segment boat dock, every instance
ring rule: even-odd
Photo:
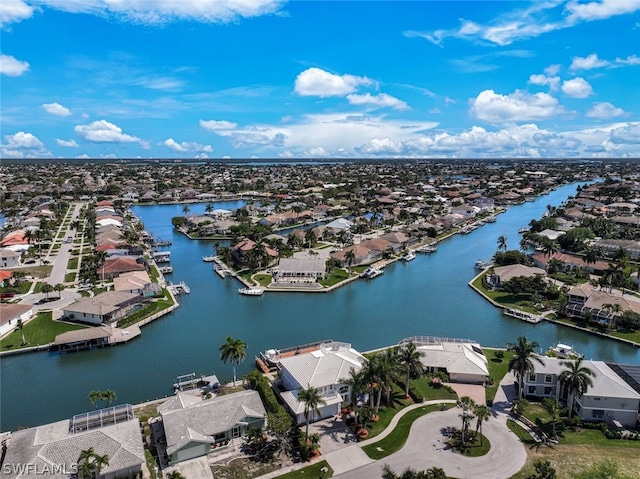
[[[184,293],[188,294],[190,293],[190,289],[187,284],[183,281],[181,282],[176,284],[170,283],[167,284],[167,288],[171,293],[175,295]]]
[[[153,260],[157,263],[165,263],[170,262],[170,256],[171,252],[169,251],[161,251],[153,253]]]
[[[255,358],[258,368],[265,373],[268,373],[277,369],[279,362],[283,358],[319,350],[322,345],[333,344],[334,340],[327,340],[299,345],[282,349],[270,349],[260,353],[260,355]]]
[[[514,309],[505,309],[502,314],[520,319],[533,324],[538,324],[546,319],[542,316],[536,315],[526,312]]]

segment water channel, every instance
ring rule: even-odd
[[[182,214],[182,205],[136,206],[133,211],[155,235],[172,240],[171,255],[174,282],[184,281],[191,287],[191,294],[180,296],[181,306],[174,312],[144,327],[141,337],[124,346],[63,355],[45,352],[3,357],[0,366],[0,427],[2,431],[59,420],[92,409],[86,398],[89,391],[111,389],[119,395],[116,403],[137,403],[171,394],[174,377],[188,373],[217,374],[221,381],[231,381],[231,366],[220,361],[218,347],[231,335],[248,343],[247,360],[237,369],[240,376],[254,366],[253,357],[266,348],[280,348],[327,339],[345,341],[362,351],[393,344],[408,336],[419,335],[470,338],[486,346],[502,346],[523,334],[545,348],[559,342],[571,344],[588,358],[634,364],[640,363],[640,351],[634,347],[548,323],[534,325],[504,316],[470,288],[467,283],[475,276],[474,263],[479,259],[490,259],[496,250],[498,236],[505,235],[510,249],[518,248],[520,239],[518,229],[541,217],[548,205],[557,206],[576,192],[577,184],[564,186],[531,202],[512,207],[496,220],[467,235],[457,235],[439,243],[437,253],[422,255],[410,263],[398,262],[387,267],[384,275],[372,280],[360,280],[329,293],[268,293],[259,298],[237,295],[239,283],[231,278],[221,279],[201,257],[214,251],[213,242],[190,240],[172,229],[171,218]],[[191,213],[203,213],[205,204],[190,205]],[[243,203],[215,204],[218,208],[235,209]]]

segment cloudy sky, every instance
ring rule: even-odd
[[[0,151],[3,158],[56,157],[191,158],[400,157],[640,157],[640,0],[426,1],[190,0],[4,0],[0,2],[1,44]]]

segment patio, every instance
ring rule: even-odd
[[[342,416],[335,416],[330,418],[309,424],[309,435],[316,433],[320,435],[320,452],[324,455],[337,450],[342,449],[357,442],[357,438],[347,426],[345,421]],[[300,430],[304,432],[306,426],[302,425]]]

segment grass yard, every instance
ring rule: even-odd
[[[47,345],[55,340],[56,335],[73,330],[84,329],[85,326],[57,321],[52,320],[52,312],[40,313],[33,319],[24,325],[23,331],[25,339],[28,343],[25,347],[30,347],[40,345]],[[21,335],[20,331],[14,331],[0,341],[0,350],[4,351],[20,349]]]
[[[518,294],[514,295],[510,293],[492,290],[488,290],[483,286],[482,281],[483,276],[479,276],[473,283],[474,286],[485,295],[497,303],[506,307],[519,309],[527,312],[534,313],[537,311],[530,307],[521,306],[523,302],[529,302],[531,298],[529,294]]]
[[[122,319],[117,322],[117,327],[121,328],[125,328],[134,324],[146,318],[171,307],[174,303],[170,298],[167,291],[163,289],[164,299],[159,299],[140,310]]]
[[[72,273],[66,273],[64,277],[64,282],[66,283],[75,282],[76,273],[74,272],[70,272]]]
[[[348,272],[342,269],[334,269],[329,276],[325,279],[318,282],[325,287],[329,287],[339,283],[349,278]]]
[[[362,449],[371,459],[378,460],[388,456],[396,452],[402,448],[406,442],[411,427],[414,421],[423,416],[429,413],[442,410],[441,405],[430,405],[412,410],[402,417],[392,432],[382,440],[363,447]],[[445,405],[446,409],[454,405]]]
[[[333,476],[333,471],[327,462],[323,460],[312,465],[306,467],[277,477],[281,479],[291,479],[314,478],[327,478]],[[322,468],[326,468],[327,472],[325,473],[322,472]]]
[[[433,386],[431,380],[425,377],[410,380],[410,386],[418,396],[422,396],[425,400],[448,399],[458,400],[457,394],[448,390],[443,387],[438,388]]]
[[[503,379],[507,372],[509,360],[513,354],[513,352],[490,349],[484,349],[483,351],[488,361],[488,367],[490,376],[493,381],[493,384],[485,388],[485,392],[487,404],[492,404],[498,389],[500,381]],[[503,358],[500,358],[495,355],[500,351],[504,354]]]
[[[74,270],[78,269],[78,257],[71,257],[68,262],[67,269],[68,270]]]
[[[257,274],[253,276],[253,279],[258,282],[260,286],[265,287],[272,283],[272,276],[268,274]]]

